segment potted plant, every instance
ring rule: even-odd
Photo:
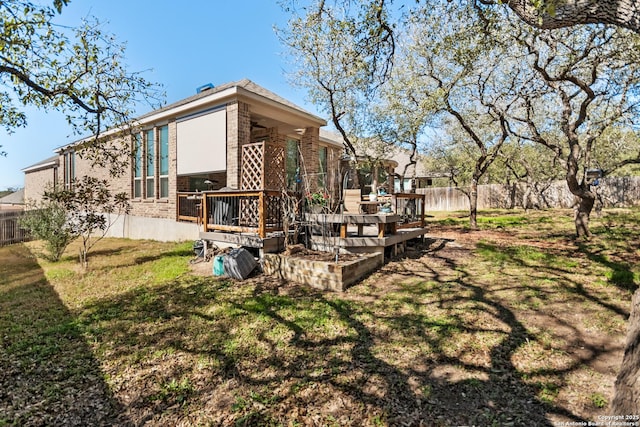
[[[313,213],[321,213],[325,208],[328,204],[329,196],[327,192],[323,190],[319,190],[319,191],[307,193],[306,197],[306,202],[309,207],[309,210]]]
[[[386,202],[380,206],[380,213],[392,213],[392,206],[390,201],[388,201]]]
[[[371,201],[375,201],[377,200],[378,192],[378,184],[377,179],[374,174],[371,186],[371,190],[369,194],[369,200]]]

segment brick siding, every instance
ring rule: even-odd
[[[42,201],[42,197],[45,190],[53,186],[54,178],[58,171],[58,167],[49,167],[51,168],[42,169],[35,171],[25,173],[25,190],[24,199],[26,204],[38,203]]]
[[[115,178],[110,176],[106,168],[91,166],[91,161],[76,154],[75,161],[75,177],[79,178],[86,175],[109,180],[112,193],[125,192],[131,200],[131,216],[174,220],[176,216],[177,192],[192,190],[189,176],[177,176],[177,125],[174,117],[169,122],[165,121],[153,126],[157,128],[166,124],[168,128],[169,155],[168,198],[159,198],[160,183],[159,174],[160,163],[157,158],[158,142],[157,132],[153,132],[155,136],[154,146],[155,152],[154,197],[145,198],[144,184],[141,198],[134,199],[133,162],[128,156],[129,149],[123,151],[122,161],[127,163],[126,172],[121,176]],[[227,170],[197,176],[213,181],[213,190],[225,187],[240,188],[242,146],[262,139],[268,139],[270,143],[285,147],[288,135],[278,133],[278,128],[261,129],[252,135],[250,106],[245,102],[236,99],[226,105],[227,126],[226,131],[226,158]],[[57,174],[57,183],[64,183],[64,156],[60,155],[58,169],[49,168],[25,174],[25,198],[39,200],[46,185],[53,182],[54,173]],[[299,141],[307,172],[313,174],[318,173],[319,129],[314,127],[308,127]],[[329,147],[327,159],[329,176],[338,175],[340,150]],[[123,144],[130,149],[133,143],[133,136],[127,135],[115,141],[113,145]],[[333,187],[338,178],[332,177],[327,183]],[[312,180],[313,189],[317,186],[317,180]],[[221,153],[209,153],[215,156]]]
[[[238,101],[227,105],[227,186],[238,189],[240,186],[242,146],[251,142],[251,122],[249,108],[248,104]]]
[[[305,169],[305,173],[310,176],[316,176],[319,170],[318,151],[319,153],[319,128],[306,128],[300,142],[300,150]],[[318,179],[309,179],[309,190],[313,192],[317,190],[318,183]]]

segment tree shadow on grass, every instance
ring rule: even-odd
[[[128,425],[127,419],[119,418],[120,409],[104,381],[102,372],[73,317],[46,279],[35,258],[26,246],[19,244],[0,249],[0,425],[40,426],[47,425],[83,426],[88,425]]]
[[[569,292],[593,303],[624,319],[628,318],[628,310],[610,303],[606,299],[601,297],[585,288],[584,284],[571,278],[580,268],[572,265],[572,267],[557,265],[561,263],[555,254],[547,252],[537,252],[533,255],[539,254],[543,259],[540,263],[532,262],[525,253],[521,253],[523,246],[505,248],[490,243],[482,242],[477,244],[478,249],[482,250],[486,256],[492,257],[509,265],[514,265],[524,269],[534,269],[537,273],[546,272],[560,284],[563,291]],[[620,289],[632,292],[635,288],[633,281],[634,276],[624,264],[609,262],[604,255],[595,255],[582,245],[578,245],[578,250],[586,255],[588,259],[611,269],[609,282],[613,284]]]
[[[589,260],[600,264],[608,269],[608,282],[623,290],[633,293],[637,289],[636,276],[629,263],[622,261],[612,261],[601,249],[585,243],[581,243],[578,247],[582,253],[586,255]]]
[[[359,314],[343,305],[334,309],[357,331],[360,337],[352,358],[371,361],[369,373],[384,372],[388,381],[386,414],[393,425],[417,425],[424,422],[436,425],[472,424],[479,425],[551,425],[548,414],[557,414],[574,421],[585,421],[564,408],[557,407],[538,398],[538,390],[524,381],[524,375],[513,365],[512,358],[515,352],[525,344],[536,339],[516,317],[510,309],[495,300],[451,259],[442,258],[449,268],[458,272],[457,279],[441,278],[439,270],[432,271],[436,286],[457,287],[464,292],[453,295],[431,289],[435,294],[442,293],[431,302],[441,307],[465,306],[466,313],[478,311],[490,314],[496,322],[491,326],[479,326],[468,322],[458,313],[452,313],[443,318],[434,318],[424,311],[422,315],[392,314],[385,321],[396,326],[396,330],[420,339],[420,344],[430,349],[423,360],[417,359],[418,363],[399,370],[373,356],[375,339],[372,331],[357,320]],[[454,357],[451,340],[462,331],[461,340],[467,334],[493,334],[501,337],[489,351],[489,363],[476,362],[463,354]],[[400,306],[407,312],[407,306],[423,304],[419,298],[412,299],[403,298]],[[439,243],[428,251],[434,257],[444,246]],[[398,405],[393,399],[402,396],[402,404]],[[361,388],[352,393],[363,393]]]
[[[185,422],[220,425],[260,425],[305,423],[349,425],[552,425],[550,414],[570,421],[586,421],[571,411],[552,403],[553,394],[561,384],[533,384],[525,375],[563,376],[576,366],[527,372],[514,366],[513,355],[525,346],[540,339],[519,321],[513,310],[494,297],[457,261],[440,253],[446,245],[437,244],[429,250],[430,256],[440,260],[442,269],[424,264],[420,271],[431,280],[402,285],[394,291],[356,289],[345,294],[324,293],[261,278],[243,283],[205,278],[184,277],[173,282],[151,288],[140,287],[116,297],[93,302],[84,309],[80,321],[104,347],[116,369],[112,373],[128,397],[126,412],[135,420],[151,424]],[[584,363],[599,355],[595,352],[579,362]],[[542,389],[551,395],[551,399],[540,398]],[[476,340],[477,336],[487,336],[487,344]],[[472,320],[481,317],[489,321],[483,322]]]

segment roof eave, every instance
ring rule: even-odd
[[[128,128],[142,127],[174,118],[180,118],[206,109],[224,105],[228,101],[241,98],[259,103],[265,106],[276,108],[290,116],[298,118],[301,124],[307,127],[322,127],[328,125],[325,120],[298,107],[290,106],[261,94],[252,91],[240,85],[236,84],[227,88],[210,94],[186,103],[181,103],[171,108],[160,109],[160,111],[147,113],[133,120],[129,126],[122,126],[100,133],[100,137],[108,136],[122,132]],[[94,134],[90,136],[80,139],[55,149],[54,152],[59,154],[70,148],[96,137]]]
[[[277,108],[300,118],[310,126],[322,127],[327,125],[326,120],[308,112],[300,108],[295,108],[265,96],[251,91],[243,87],[236,87],[238,95],[250,100],[263,103],[271,107]]]
[[[59,165],[59,160],[55,160],[50,162],[33,165],[22,169],[21,171],[24,173],[34,172],[40,170],[48,169],[52,167],[58,167]]]
[[[200,110],[207,107],[212,107],[236,96],[238,87],[234,86],[219,92],[216,92],[204,97],[182,105],[156,113],[151,112],[147,115],[143,116],[134,122],[134,125],[143,126],[147,124],[156,122],[177,116],[186,115],[196,110]]]

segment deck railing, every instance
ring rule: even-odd
[[[203,224],[203,231],[222,231],[249,232],[256,233],[263,239],[268,232],[283,231],[281,191],[257,190],[255,191],[213,192],[178,193],[177,214],[177,219],[181,221],[197,222]]]
[[[196,222],[202,225],[204,231],[225,231],[255,233],[263,239],[268,232],[283,231],[282,193],[278,191],[258,190],[228,192],[210,191],[191,193],[177,193],[177,220],[182,221]],[[407,228],[424,227],[424,218],[425,198],[424,194],[406,193],[397,193],[392,195],[394,202],[394,212],[402,217],[397,228]]]
[[[425,194],[407,193],[394,193],[395,203],[395,213],[401,216],[401,220],[396,227],[400,228],[409,228],[424,227],[425,201]]]
[[[197,193],[185,193],[177,193],[177,221],[183,221],[196,222],[200,223],[202,220],[202,203],[204,194],[199,192]]]

